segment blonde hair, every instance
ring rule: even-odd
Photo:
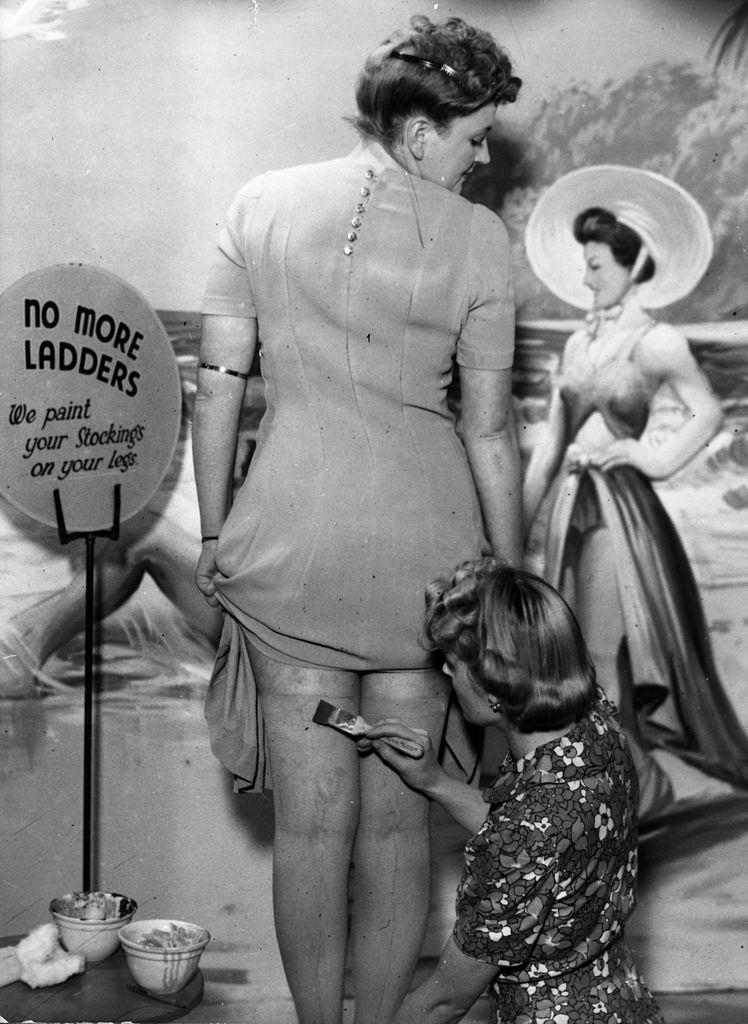
[[[425,630],[428,645],[465,664],[477,684],[500,701],[506,718],[523,733],[560,728],[579,718],[592,704],[596,695],[595,670],[578,624],[569,606],[555,589],[537,575],[498,564],[493,558],[487,558],[459,565],[450,579],[437,579],[427,588]]]

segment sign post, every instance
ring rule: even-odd
[[[0,380],[0,496],[39,522],[57,528],[61,544],[82,538],[86,544],[85,662],[83,817],[83,890],[92,889],[91,852],[92,848],[93,734],[94,541],[98,535],[117,539],[121,521],[139,512],[153,496],[174,458],[181,415],[181,387],[176,360],[165,330],[154,310],[134,289],[110,272],[78,264],[55,265],[27,275],[0,295],[0,342],[3,364]]]

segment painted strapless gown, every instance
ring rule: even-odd
[[[623,466],[602,473],[582,460],[568,459],[557,487],[546,539],[545,576],[563,592],[573,571],[578,542],[589,528],[601,527],[609,532],[614,578],[607,583],[615,587],[625,632],[625,652],[633,712],[623,724],[644,749],[663,748],[710,775],[740,786],[748,786],[748,740],[718,676],[698,588],[686,553],[675,528],[649,480],[633,467]],[[613,361],[597,367],[588,357],[582,332],[570,338],[559,379],[571,435],[575,436],[590,416],[597,412],[615,437],[639,437],[645,427],[656,383],[647,380],[634,358],[636,344],[651,325],[632,332]],[[591,586],[605,585],[603,580],[595,580]]]

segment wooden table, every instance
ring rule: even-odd
[[[20,981],[0,988],[0,1015],[10,1021],[33,1021],[37,1024],[65,1021],[113,1022],[136,1021],[140,1024],[158,1024],[177,1020],[199,1004],[203,995],[204,981],[199,970],[189,983],[177,993],[156,997],[139,988],[132,979],[121,947],[106,960],[89,965],[83,974],[75,975],[62,984],[34,989]],[[17,944],[23,936],[0,937],[0,947]]]

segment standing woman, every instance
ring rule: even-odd
[[[670,478],[709,442],[721,425],[721,409],[683,336],[671,325],[656,322],[648,312],[684,297],[697,285],[711,259],[712,239],[705,213],[688,192],[659,174],[629,167],[601,166],[579,169],[558,180],[541,198],[527,223],[527,255],[538,277],[562,300],[580,307],[586,303],[585,289],[592,291],[592,308],[585,327],[568,338],[553,389],[547,440],[534,450],[525,480],[525,515],[528,528],[554,479],[555,495],[546,537],[545,577],[562,591],[574,608],[606,691],[620,707],[640,776],[642,817],[662,809],[673,796],[669,780],[647,751],[662,747],[705,772],[737,784],[748,785],[748,742],[718,678],[699,595],[686,553],[650,482]],[[656,395],[667,388],[683,409],[683,426],[657,444],[645,432]]]
[[[489,162],[487,142],[499,104],[514,101],[520,82],[491,36],[453,17],[438,25],[420,17],[369,57],[357,83],[359,145],[346,158],[260,175],[243,188],[231,207],[207,290],[194,425],[195,460],[203,539],[196,581],[210,603],[220,602],[228,614],[210,689],[253,713],[259,695],[257,719],[212,723],[237,742],[226,765],[261,790],[267,770],[262,751],[267,742],[275,805],[274,902],[278,942],[301,1024],[340,1021],[346,948],[349,867],[353,861],[351,941],[357,1024],[386,1019],[403,996],[421,949],[428,910],[428,804],[374,758],[361,762],[349,738],[311,723],[320,697],[375,721],[393,714],[425,722],[436,746],[443,738],[450,683],[419,643],[425,582],[462,559],[488,551],[516,563],[521,551],[519,459],[509,391],[514,338],[514,308],[506,230],[491,212],[460,197],[462,185],[475,164]],[[268,402],[247,479],[232,504],[231,475],[240,404],[257,341]],[[463,416],[461,442],[445,399],[455,359],[459,367]]]

